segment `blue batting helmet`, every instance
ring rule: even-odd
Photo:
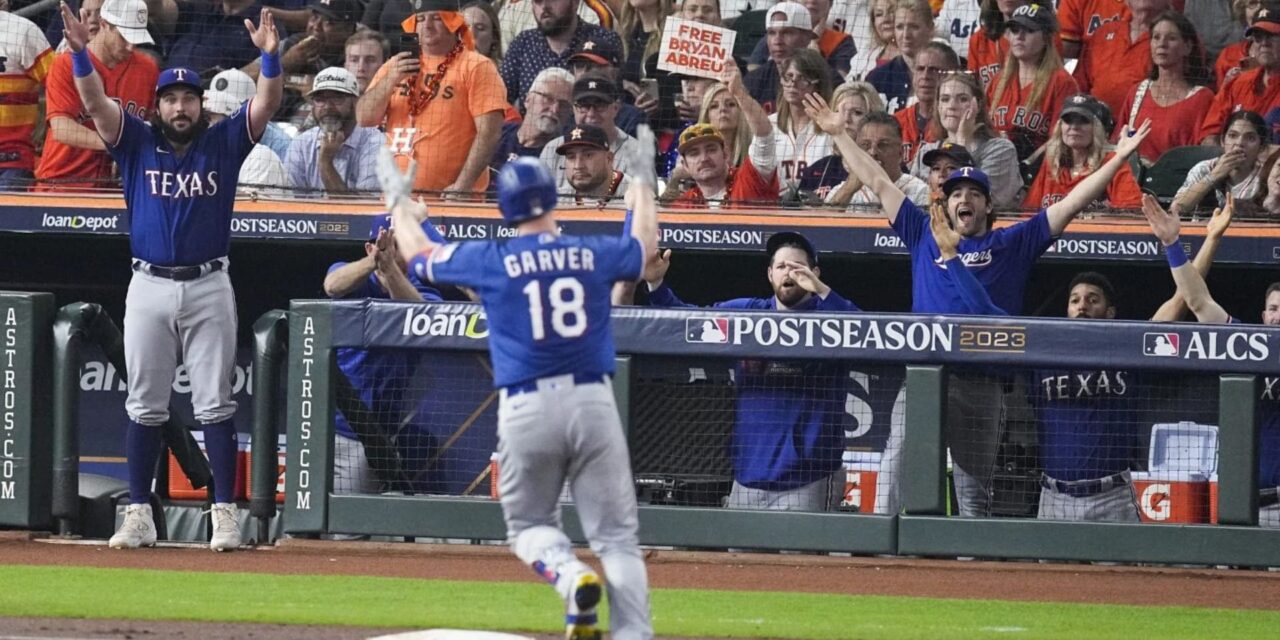
[[[542,216],[553,209],[557,200],[556,182],[551,173],[541,161],[532,157],[521,157],[506,163],[499,172],[497,179],[497,191],[499,208],[507,225],[514,226],[522,222]]]

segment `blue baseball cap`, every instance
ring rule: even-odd
[[[818,254],[812,242],[801,233],[792,231],[782,231],[770,236],[766,244],[766,252],[771,261],[776,251],[785,246],[797,246],[808,255],[810,262],[814,265],[818,265]]]
[[[392,216],[388,214],[374,217],[371,227],[369,237],[370,242],[375,241],[382,230],[391,228],[392,224]],[[430,220],[422,222],[421,227],[425,234],[434,242],[442,244],[448,242]]]
[[[953,190],[962,183],[967,182],[977,186],[987,199],[990,200],[990,184],[988,176],[978,168],[971,166],[966,166],[955,170],[948,176],[942,186],[943,194],[949,197]]]
[[[200,77],[197,72],[189,68],[181,67],[177,67],[163,70],[158,77],[156,87],[156,95],[158,96],[166,90],[172,87],[179,86],[189,87],[198,95],[203,96],[203,90]]]

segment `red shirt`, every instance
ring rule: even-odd
[[[1257,68],[1240,73],[1227,83],[1218,93],[1202,121],[1198,136],[1201,141],[1206,137],[1220,135],[1223,125],[1232,112],[1243,109],[1256,112],[1265,119],[1270,111],[1280,105],[1280,73],[1275,74],[1269,81],[1265,81],[1265,69]]]
[[[894,117],[899,123],[902,135],[903,157],[903,163],[909,165],[913,160],[918,149],[926,142],[936,142],[934,136],[928,135],[927,119],[921,122],[918,116],[918,102],[894,113]]]
[[[37,181],[58,180],[57,184],[37,185],[37,190],[59,190],[93,188],[98,181],[110,179],[112,162],[107,152],[72,147],[55,140],[51,123],[42,156],[35,173]],[[90,52],[91,61],[101,78],[108,97],[123,106],[125,112],[146,120],[153,107],[156,82],[159,72],[153,59],[139,51],[134,51],[129,59],[109,69]],[[56,57],[46,83],[46,122],[51,122],[56,117],[67,117],[91,130],[96,130],[92,119],[84,110],[72,76],[70,51]],[[61,182],[76,177],[86,182]]]
[[[1072,42],[1089,43],[1094,35],[1104,24],[1124,18],[1129,15],[1129,10],[1124,0],[1061,0],[1058,7],[1059,32],[1062,40]]]
[[[1146,31],[1135,41],[1130,41],[1130,19],[1120,19],[1102,25],[1083,48],[1073,75],[1081,92],[1090,93],[1108,106],[1117,119],[1119,110],[1138,82],[1146,78],[1151,65],[1150,34]]]
[[[1090,174],[1083,174],[1072,178],[1070,169],[1066,167],[1060,169],[1055,177],[1047,160],[1041,166],[1024,200],[1023,207],[1027,209],[1038,209],[1045,208],[1061,200],[1077,185]],[[1126,161],[1110,182],[1103,197],[1090,206],[1121,208],[1137,208],[1141,206],[1141,191]],[[1109,153],[1103,157],[1103,164],[1109,161],[1115,154]]]
[[[35,164],[35,154],[32,135],[39,118],[39,93],[55,58],[41,30],[31,21],[6,12],[0,12],[0,25],[6,36],[0,44],[0,105],[0,169],[23,169],[31,172]]]
[[[1050,78],[1050,86],[1042,95],[1038,105],[1024,105],[1033,90],[1033,85],[1020,86],[1016,78],[1012,78],[997,103],[994,96],[999,81],[993,81],[988,90],[988,99],[991,104],[991,117],[996,130],[1013,140],[1018,148],[1019,159],[1025,159],[1033,150],[1047,141],[1049,133],[1066,99],[1079,91],[1076,82],[1065,70],[1060,69]]]
[[[1242,70],[1241,64],[1244,59],[1249,56],[1249,40],[1244,40],[1229,45],[1220,52],[1214,68],[1217,88],[1224,87],[1227,81],[1227,75],[1234,70]]]
[[[995,82],[999,75],[1008,54],[1008,41],[1004,36],[993,41],[988,38],[984,27],[980,27],[970,36],[969,45],[969,54],[967,60],[967,69],[979,77],[984,90],[989,90],[989,86]]]
[[[732,207],[739,205],[769,204],[778,202],[780,189],[776,170],[771,173],[767,181],[761,176],[748,157],[736,168],[730,169],[728,180],[731,184],[723,206]],[[706,208],[707,200],[700,188],[696,185],[678,197],[672,204],[672,208],[693,209]]]
[[[1214,100],[1214,93],[1205,87],[1196,87],[1191,95],[1171,105],[1163,106],[1157,104],[1149,90],[1144,96],[1133,122],[1128,121],[1137,92],[1137,86],[1130,93],[1119,112],[1115,113],[1117,124],[1114,137],[1118,137],[1128,123],[1136,128],[1145,120],[1151,120],[1151,130],[1138,149],[1139,157],[1148,162],[1153,162],[1167,150],[1180,146],[1196,145],[1202,119]]]

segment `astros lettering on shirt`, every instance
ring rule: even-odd
[[[425,275],[431,282],[469,287],[480,294],[489,322],[489,343],[496,388],[504,387],[545,377],[566,374],[611,374],[614,370],[615,351],[610,322],[610,294],[613,282],[639,279],[643,264],[641,243],[630,237],[608,236],[558,236],[553,234],[523,235],[504,242],[480,241],[447,244],[432,253]]]
[[[844,420],[847,389],[835,382],[849,380],[847,363],[832,361],[781,361],[745,360],[735,364],[736,416],[730,446],[735,479],[741,485],[766,491],[785,491],[800,488],[828,477],[840,468],[844,447]],[[833,290],[824,298],[814,295],[790,311],[857,312],[860,308]],[[741,298],[714,303],[712,308],[778,311],[775,297]],[[695,306],[684,302],[665,283],[649,294],[650,306],[686,308]]]
[[[1053,242],[1046,211],[1042,208],[1036,215],[1013,225],[992,230],[978,238],[962,237],[957,249],[958,256],[983,286],[994,304],[1014,316],[1022,312],[1025,287],[1032,267],[1037,259]],[[909,200],[904,199],[892,227],[911,253],[913,301],[912,311],[918,313],[966,313],[970,306],[940,263],[941,255],[930,229],[930,217]]]
[[[1087,46],[1093,35],[1105,24],[1127,18],[1130,14],[1125,0],[1061,0],[1058,7],[1059,30],[1062,40],[1083,43]]]
[[[419,356],[410,350],[398,349],[369,349],[337,348],[335,354],[339,369],[348,380],[363,404],[377,415],[401,415],[396,405],[400,402],[404,389],[404,380],[410,379]],[[390,299],[390,295],[381,283],[376,275],[371,273],[361,285],[341,299]],[[438,302],[443,300],[438,290],[421,281],[414,272],[406,275],[411,285],[420,293],[426,302]],[[349,439],[356,439],[356,433],[341,410],[334,413],[334,422],[336,433]],[[328,274],[346,266],[348,262],[336,262],[329,267]]]
[[[1014,142],[1020,160],[1024,160],[1036,149],[1045,143],[1066,99],[1078,92],[1077,82],[1064,69],[1058,69],[1051,76],[1048,87],[1041,93],[1038,104],[1025,104],[1035,90],[1034,82],[1022,86],[1016,77],[1008,82],[1000,96],[994,95],[1000,83],[998,79],[992,81],[987,90],[993,127]]]
[[[178,155],[162,134],[137,117],[122,110],[120,129],[114,144],[108,142],[107,148],[119,166],[127,208],[130,214],[130,239],[133,256],[157,265],[168,266],[196,265],[228,255],[230,242],[230,227],[240,167],[257,141],[250,130],[249,110],[247,103],[230,117],[212,126],[193,141],[182,155]]]
[[[1139,385],[1135,372],[1110,370],[1044,370],[1033,370],[1031,383],[1034,405],[1039,425],[1039,439],[1042,468],[1045,474],[1057,480],[1071,482],[1101,478],[1128,470],[1139,446],[1137,401]]]

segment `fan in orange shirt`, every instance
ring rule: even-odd
[[[995,128],[1015,143],[1020,160],[1025,160],[1048,140],[1050,130],[1065,99],[1078,91],[1076,83],[1064,69],[1061,57],[1050,42],[1057,29],[1056,17],[1047,5],[1029,4],[1015,10],[1007,23],[1007,36],[1010,46],[1008,56],[999,76],[990,86],[988,94],[991,118]]]
[[[1108,106],[1114,113],[1119,111],[1132,89],[1147,76],[1151,65],[1150,28],[1158,17],[1169,8],[1169,0],[1128,0],[1129,15],[1101,26],[1082,51],[1073,75],[1081,91],[1093,95]]]
[[[1079,94],[1070,98],[1062,109],[1061,116],[1045,149],[1044,160],[1023,202],[1024,209],[1044,209],[1061,200],[1080,182],[1108,161],[1114,154],[1105,151],[1115,122],[1105,104],[1086,94]],[[1105,196],[1094,203],[1093,207],[1136,208],[1141,205],[1141,191],[1127,163],[1124,163],[1107,186]],[[1126,129],[1125,134],[1132,135],[1133,129]]]
[[[1234,112],[1243,110],[1258,113],[1268,121],[1274,121],[1272,111],[1280,108],[1280,12],[1267,6],[1256,14],[1246,36],[1252,43],[1252,53],[1259,67],[1241,73],[1220,89],[1201,124],[1199,136],[1205,144],[1217,145],[1225,121]]]
[[[1028,0],[983,0],[980,18],[980,27],[970,36],[967,63],[967,69],[981,80],[982,87],[985,92],[998,75],[1008,54],[1008,42],[1005,36],[1007,21],[1018,7],[1028,4]]]
[[[1231,44],[1222,49],[1214,65],[1215,88],[1220,89],[1225,87],[1227,82],[1241,72],[1256,66],[1256,62],[1251,55],[1251,44],[1248,38],[1244,38]],[[1275,3],[1261,0],[1232,0],[1232,16],[1241,22],[1245,30],[1249,27],[1258,12],[1269,5],[1273,12],[1276,8]]]
[[[936,136],[930,135],[928,124],[933,117],[936,108],[939,86],[944,75],[959,70],[961,66],[958,54],[948,44],[932,40],[916,55],[912,72],[912,89],[917,102],[893,114],[901,127],[904,164],[910,165],[921,145],[927,142],[937,142]]]
[[[505,86],[492,60],[474,50],[474,40],[455,0],[413,0],[414,13],[403,22],[404,31],[417,34],[422,47],[420,57],[407,53],[396,54],[381,67],[357,105],[359,126],[385,126],[389,146],[403,170],[414,159],[418,164],[413,190],[457,192],[483,192],[489,183],[488,164],[500,139],[504,111],[508,108]]]
[[[1062,55],[1069,58],[1079,58],[1082,54],[1082,49],[1091,44],[1096,33],[1103,25],[1126,17],[1129,10],[1124,0],[1061,0],[1058,7],[1063,45]]]

